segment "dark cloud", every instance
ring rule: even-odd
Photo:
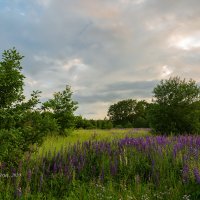
[[[158,81],[139,81],[137,82],[117,82],[112,84],[106,85],[102,88],[98,90],[93,94],[83,95],[85,94],[80,95],[79,93],[75,94],[74,97],[76,100],[81,102],[84,104],[88,104],[98,102],[105,102],[109,103],[113,102],[117,100],[123,99],[134,98],[132,99],[144,98],[148,98],[151,96],[153,89],[158,83]]]

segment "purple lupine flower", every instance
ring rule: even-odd
[[[102,168],[100,177],[100,181],[103,182],[104,182],[104,176],[105,176],[104,172],[104,168]]]
[[[173,157],[175,158],[177,154],[177,150],[176,145],[173,150]]]
[[[47,168],[46,169],[46,175],[49,175],[51,166],[51,164],[49,163]]]
[[[21,173],[22,171],[22,161],[20,161],[18,165],[18,172]]]
[[[31,169],[28,169],[27,176],[27,181],[30,182],[31,180],[32,173]]]
[[[185,164],[182,171],[182,176],[183,182],[188,182],[189,178],[189,168],[187,164]]]
[[[40,192],[43,184],[43,174],[41,174],[40,177],[39,188],[39,190]]]
[[[20,186],[19,185],[16,189],[15,195],[18,199],[19,198],[22,196],[22,191]]]
[[[193,172],[195,179],[198,184],[200,184],[200,174],[198,169],[196,168],[194,168]]]
[[[64,175],[67,176],[69,171],[68,166],[66,164],[64,167]]]
[[[16,179],[15,175],[16,173],[16,169],[14,168],[11,169],[11,173],[12,175],[11,176],[12,182],[15,186],[16,184]]]
[[[111,163],[110,166],[110,172],[112,176],[115,176],[117,173],[117,166],[116,165]]]
[[[59,172],[62,172],[63,171],[62,166],[62,162],[59,162],[58,169]]]
[[[56,160],[58,161],[59,160],[61,156],[60,152],[58,152],[56,156]]]
[[[57,167],[56,162],[54,162],[53,167],[53,173],[55,174],[57,171]]]

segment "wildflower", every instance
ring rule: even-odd
[[[104,182],[104,168],[102,168],[100,178],[101,182]]]
[[[54,175],[57,171],[57,167],[56,162],[54,162],[53,169],[53,170]]]
[[[27,181],[30,182],[31,180],[32,173],[30,168],[29,170],[28,168],[27,177]]]
[[[40,192],[42,187],[43,181],[43,174],[41,174],[40,177],[39,190]]]
[[[22,161],[20,161],[18,165],[18,170],[20,174],[22,171]]]
[[[112,176],[115,176],[117,172],[117,166],[116,165],[111,163],[110,168],[110,172]]]
[[[193,172],[197,183],[200,184],[200,176],[199,172],[197,168],[194,168]]]
[[[19,198],[22,196],[22,192],[21,187],[18,186],[16,189],[15,195],[18,199]]]
[[[187,182],[189,178],[189,169],[188,165],[184,165],[182,172],[182,174],[183,182]]]

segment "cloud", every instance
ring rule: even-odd
[[[181,0],[179,1],[159,0],[87,0],[83,1],[79,0],[69,1],[37,0],[35,1],[15,0],[11,2],[7,1],[0,1],[0,26],[3,27],[0,31],[1,36],[0,40],[1,46],[1,51],[15,46],[25,57],[23,63],[25,76],[27,77],[25,90],[27,94],[38,88],[43,91],[42,96],[42,101],[52,96],[52,93],[64,89],[66,84],[71,85],[74,92],[74,97],[79,103],[78,113],[88,117],[99,117],[103,118],[109,105],[121,99],[130,98],[147,99],[151,99],[151,93],[152,89],[161,79],[176,75],[187,78],[193,78],[197,81],[200,81],[199,75],[200,53],[200,34],[199,30],[200,18],[199,11],[200,1],[196,0]]]

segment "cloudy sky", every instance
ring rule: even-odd
[[[200,82],[200,0],[194,0],[11,0],[0,0],[0,51],[14,47],[25,57],[23,61],[23,72],[26,77],[25,93],[29,95],[32,90],[42,90],[42,101],[52,97],[53,92],[62,91],[66,85],[70,85],[74,93],[72,98],[80,103],[76,114],[80,114],[87,118],[105,118],[109,105],[121,100],[130,98],[151,100],[153,88],[160,80],[178,75],[185,78],[192,78],[198,82]]]

